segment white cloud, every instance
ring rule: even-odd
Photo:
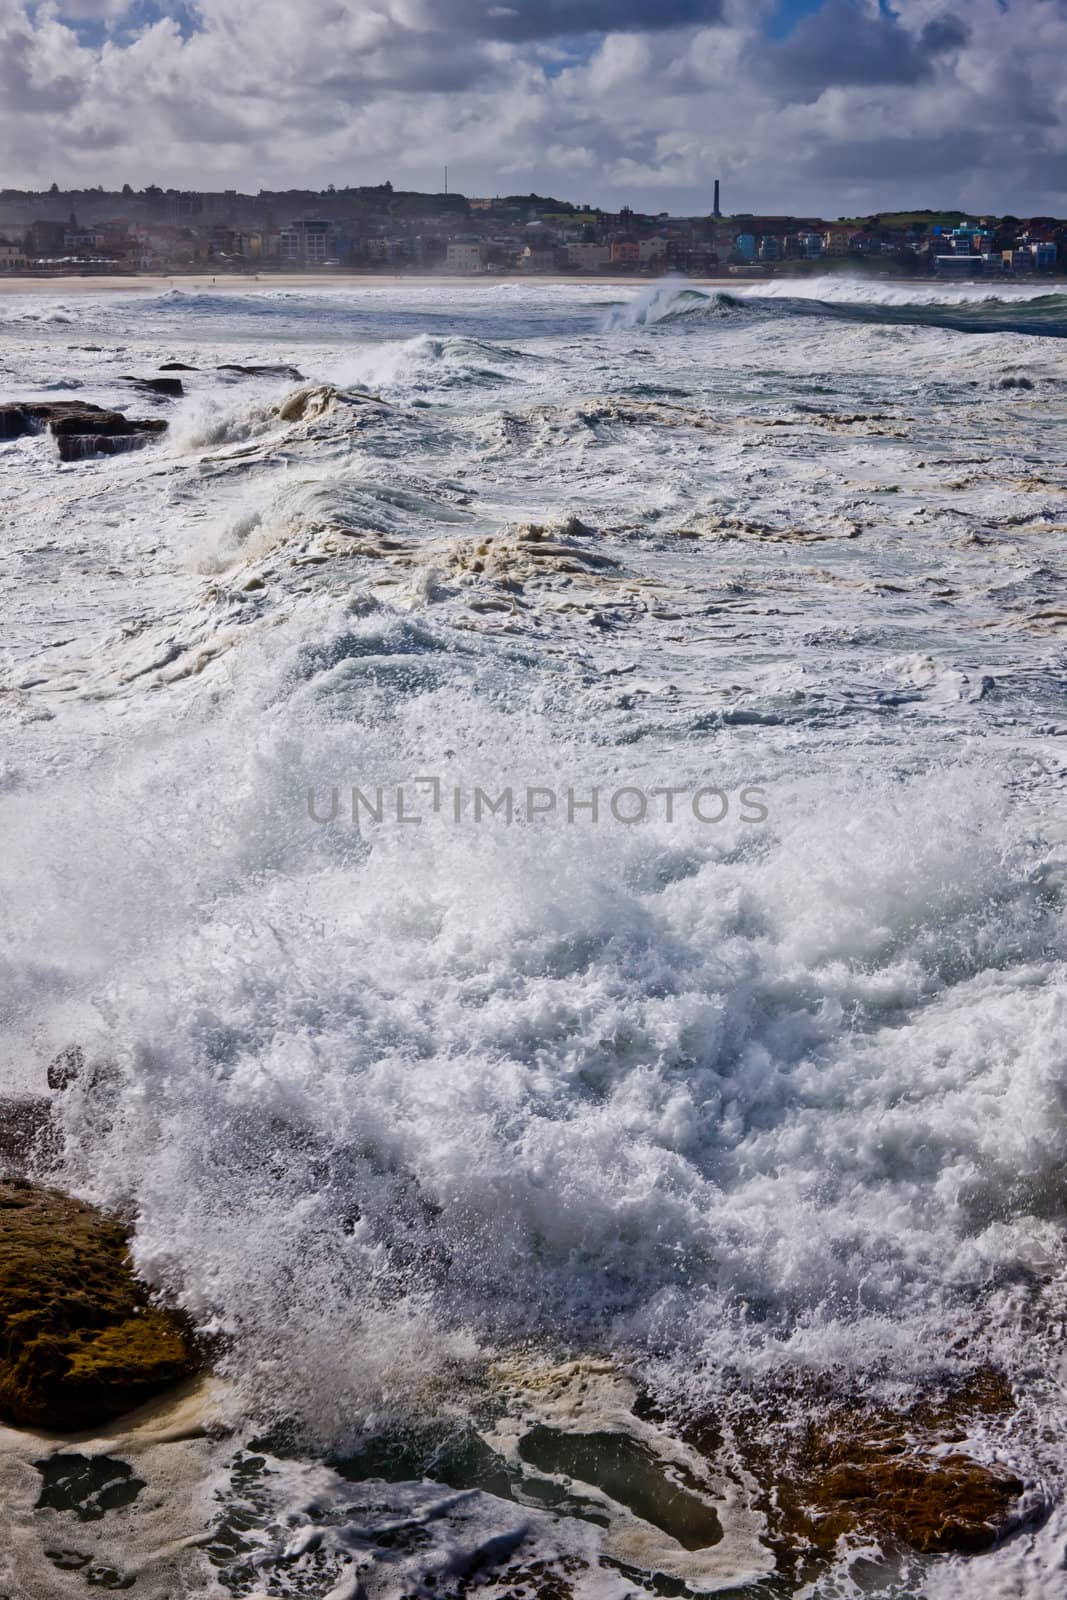
[[[899,23],[883,16],[874,0],[831,0],[784,41],[768,41],[762,31],[771,0],[514,0],[498,6],[479,0],[224,0],[194,0],[167,17],[156,0],[0,0],[0,129],[7,184],[40,187],[52,182],[247,187],[373,182],[436,188],[446,159],[455,185],[473,193],[535,188],[613,204],[707,210],[713,177],[724,177],[726,204],[740,209],[850,211],[959,201],[975,208],[1064,211],[1067,152],[1067,2],[1054,0],[894,0]],[[601,32],[563,38],[585,23]]]

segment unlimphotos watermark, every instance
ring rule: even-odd
[[[458,825],[518,825],[550,822],[566,826],[597,825],[612,822],[626,826],[638,826],[656,821],[672,823],[690,818],[707,827],[724,823],[729,817],[748,825],[764,824],[770,815],[765,788],[751,785],[739,788],[690,784],[650,787],[628,784],[617,787],[595,786],[586,790],[550,785],[508,785],[495,792],[477,785],[466,787],[434,777],[418,777],[403,783],[370,787],[332,785],[326,790],[307,789],[308,818],[320,825],[341,824],[353,826],[418,825],[435,816]]]

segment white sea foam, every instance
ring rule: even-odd
[[[424,1528],[443,1585],[493,1539],[586,1569],[577,1593],[620,1593],[616,1571],[597,1567],[598,1526],[472,1492],[448,1506],[427,1483],[351,1484],[321,1460],[417,1424],[476,1431],[501,1358],[597,1358],[671,1397],[714,1409],[731,1386],[794,1365],[871,1375],[899,1395],[981,1357],[1031,1377],[1056,1428],[1054,1328],[1062,1299],[1067,940],[1058,751],[1063,681],[1056,639],[1063,453],[1040,432],[1042,393],[994,389],[1006,365],[1054,378],[1056,346],[1023,335],[761,315],[666,284],[613,311],[604,290],[507,286],[315,296],[141,306],[140,363],[204,345],[213,361],[296,361],[323,402],[308,413],[275,378],[219,389],[205,361],[161,448],[59,471],[42,438],[1,449],[0,464],[20,507],[5,531],[0,581],[21,604],[8,638],[2,889],[3,1055],[20,1090],[40,1089],[50,1053],[78,1041],[94,1066],[63,1099],[64,1181],[135,1215],[137,1263],[222,1341],[220,1360],[249,1419],[292,1427],[249,1524],[264,1593],[338,1594],[316,1580],[310,1505],[326,1516],[329,1583],[388,1515]],[[1049,1533],[990,1557],[989,1583],[1053,1583]],[[701,787],[764,792],[767,820],[701,822],[686,797]],[[641,1548],[668,1578],[700,1565],[611,1510],[605,1550]],[[540,822],[471,815],[471,796],[535,787],[560,797]],[[351,823],[351,789],[391,797],[400,783],[423,820]],[[632,788],[679,791],[634,827],[611,817],[608,796]],[[55,372],[55,345],[20,331],[17,350],[29,382]],[[110,369],[87,349],[63,354],[89,399]],[[1018,1462],[1062,1491],[1045,1453],[1020,1429]],[[71,302],[87,345],[115,310]],[[415,1567],[383,1563],[372,1581],[399,1595]],[[953,1573],[907,1579],[913,1592],[952,1593]],[[238,1491],[230,1457],[216,1461],[223,1504]],[[601,816],[566,809],[599,789]],[[439,779],[441,811],[412,783]]]

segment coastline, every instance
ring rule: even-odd
[[[165,276],[156,275],[102,276],[40,276],[0,275],[0,295],[64,293],[137,293],[156,295],[173,290],[199,294],[244,293],[277,290],[327,290],[352,287],[378,287],[394,289],[400,286],[422,288],[461,284],[482,286],[541,285],[566,285],[639,289],[663,280],[649,277],[629,277],[605,275],[532,274],[528,277],[456,273],[392,275],[356,272],[327,277],[315,274],[229,274],[213,277],[209,274]],[[716,277],[686,279],[697,286],[734,287],[760,280]]]
[[[640,292],[677,275],[668,273],[658,277],[597,274],[538,273],[527,276],[502,274],[350,272],[328,276],[310,273],[143,275],[108,276],[82,275],[44,276],[0,273],[0,297],[125,294],[152,297],[171,292],[218,295],[285,291],[330,293],[337,290],[379,288],[384,289],[409,288],[547,286],[607,288]],[[869,283],[873,286],[911,286],[922,289],[970,287],[995,295],[999,290],[1046,285],[1051,294],[1063,288],[1067,280],[1055,275],[1022,278],[949,280],[936,278],[838,272],[791,277],[721,276],[682,278],[683,282],[696,288],[740,292],[753,287],[792,283],[797,287],[830,276],[844,283]]]

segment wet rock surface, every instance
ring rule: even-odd
[[[185,393],[181,379],[168,377],[143,377],[126,375],[120,380],[143,391],[167,398],[179,398]]]
[[[81,1523],[102,1520],[109,1511],[132,1505],[146,1486],[127,1462],[105,1456],[88,1456],[73,1453],[52,1455],[36,1463],[42,1482],[37,1508],[71,1512]]]
[[[135,1277],[129,1260],[127,1235],[121,1224],[88,1205],[50,1189],[15,1179],[0,1181],[0,1418],[18,1425],[75,1431],[132,1409],[163,1388],[194,1372],[199,1364],[192,1338],[181,1318],[152,1304],[148,1288]]]
[[[221,373],[237,376],[262,376],[283,378],[297,382],[304,382],[304,375],[297,369],[289,365],[260,365],[222,364],[215,369]]]
[[[167,429],[168,424],[162,419],[132,419],[121,413],[81,401],[41,402],[34,401],[0,404],[0,441],[9,441],[48,429],[56,441],[61,459],[66,462],[84,459],[95,454],[117,454],[140,448]]]
[[[1009,1384],[999,1373],[984,1369],[942,1393],[898,1411],[816,1393],[780,1395],[770,1407],[771,1414],[801,1416],[793,1425],[768,1421],[767,1402],[733,1433],[740,1456],[759,1487],[771,1545],[790,1563],[829,1558],[846,1542],[876,1541],[886,1550],[904,1550],[926,1555],[971,1555],[990,1549],[1019,1528],[1031,1515],[1024,1481],[1006,1465],[987,1465],[972,1454],[967,1441],[985,1425],[1008,1418],[1015,1408]],[[687,1436],[711,1454],[721,1448],[722,1434],[716,1422],[704,1421],[686,1428]]]

